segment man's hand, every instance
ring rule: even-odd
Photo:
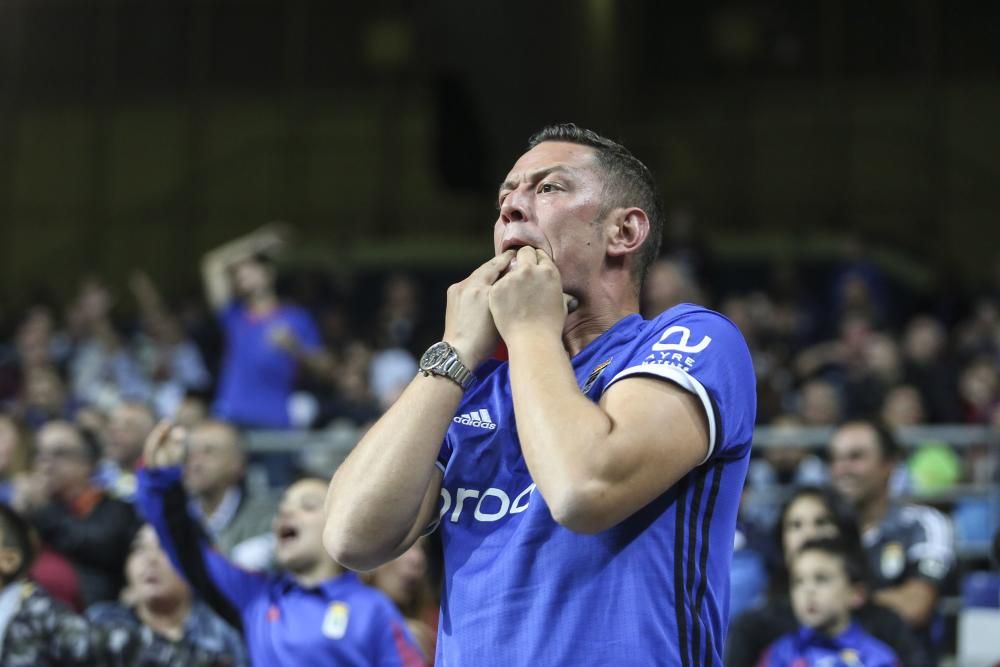
[[[552,335],[561,338],[567,312],[575,300],[563,293],[559,271],[552,259],[543,251],[527,246],[518,249],[515,265],[505,276],[494,284],[489,295],[489,308],[501,337],[510,342],[515,335],[522,333],[533,335]]]
[[[278,324],[270,328],[267,333],[270,344],[292,354],[294,354],[301,349],[301,343],[295,334],[287,324]]]
[[[163,420],[155,427],[146,440],[143,453],[144,464],[149,468],[163,468],[182,464],[185,456],[185,444],[187,436],[186,429],[178,426],[168,420]]]
[[[461,282],[450,286],[448,290],[444,340],[456,348],[463,363],[472,369],[488,358],[497,345],[499,336],[490,311],[490,290],[514,257],[514,251],[508,250],[484,263]]]

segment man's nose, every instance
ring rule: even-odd
[[[514,190],[505,197],[503,203],[500,208],[500,214],[501,220],[505,223],[524,221],[527,217],[528,206],[525,193],[521,190]]]

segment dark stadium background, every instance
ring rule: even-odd
[[[575,120],[623,140],[658,173],[669,207],[696,211],[696,234],[725,268],[718,280],[738,283],[774,256],[830,262],[843,253],[846,239],[861,238],[898,278],[929,298],[987,279],[1000,237],[1000,128],[999,6],[994,3],[928,0],[690,3],[582,1],[576,2],[330,2],[326,0],[2,0],[0,12],[0,293],[9,300],[29,289],[65,294],[85,272],[116,281],[140,264],[170,292],[198,292],[193,263],[205,249],[271,219],[288,220],[299,232],[298,265],[360,269],[390,266],[463,271],[488,251],[494,186],[531,132],[549,121]]]

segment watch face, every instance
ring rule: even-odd
[[[450,354],[451,350],[450,346],[443,342],[438,342],[430,347],[424,354],[421,359],[419,365],[422,370],[429,370],[436,367]]]

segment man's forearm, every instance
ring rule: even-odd
[[[530,335],[525,335],[508,341],[512,392],[520,442],[525,460],[534,482],[558,521],[571,523],[580,497],[588,491],[586,484],[595,478],[595,472],[602,467],[600,448],[588,444],[604,440],[611,431],[612,423],[607,413],[581,393],[566,352],[560,340]]]
[[[417,524],[428,489],[438,477],[435,463],[444,437],[462,397],[462,389],[448,378],[418,375],[390,408],[369,430],[334,475],[327,498],[324,544],[336,560],[354,569],[368,569],[394,557],[420,534]]]
[[[873,595],[874,602],[891,609],[898,614],[910,625],[919,628],[925,626],[930,619],[937,597],[936,589],[928,581],[917,578],[912,578],[897,586],[876,591]]]

